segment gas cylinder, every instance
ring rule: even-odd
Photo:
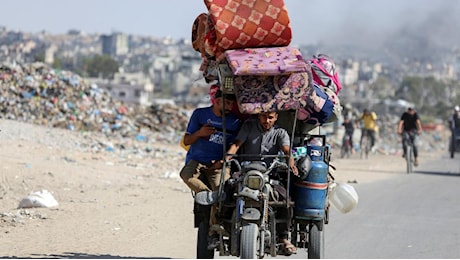
[[[305,178],[294,183],[294,200],[295,202],[294,213],[296,217],[311,219],[323,218],[325,214],[326,199],[328,184],[327,180],[328,172],[328,166],[324,161],[325,146],[307,145],[307,154],[311,159],[311,168]]]

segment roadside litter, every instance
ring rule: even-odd
[[[157,141],[172,143],[178,143],[188,121],[187,109],[168,104],[145,107],[130,106],[112,98],[108,92],[94,84],[89,85],[78,75],[68,71],[52,69],[43,63],[36,62],[29,64],[0,64],[0,118],[25,122],[37,125],[42,125],[52,128],[60,128],[78,132],[87,133],[90,137],[94,132],[102,133],[109,141],[99,140],[94,143],[91,148],[94,152],[105,151],[111,152],[130,151],[137,153],[142,150],[147,153],[152,150],[151,144]],[[146,144],[142,148],[140,144]]]
[[[56,207],[59,205],[58,203],[52,194],[52,193],[46,190],[40,190],[42,191],[33,192],[28,195],[28,196],[21,200],[18,206],[18,208],[31,208],[40,207],[49,208]]]

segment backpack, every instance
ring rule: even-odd
[[[328,55],[320,54],[315,56],[307,61],[311,67],[312,74],[313,78],[313,82],[322,87],[325,87],[331,89],[337,95],[342,88],[339,78],[335,63]]]
[[[314,126],[320,126],[329,121],[333,115],[334,111],[334,103],[324,91],[322,88],[314,84],[312,88],[308,91],[309,95],[307,99],[307,106],[300,108],[297,117],[297,119]]]

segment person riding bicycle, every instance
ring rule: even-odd
[[[364,109],[363,113],[358,119],[358,121],[363,121],[363,127],[361,136],[360,145],[361,147],[363,136],[367,135],[370,139],[371,143],[371,150],[374,146],[375,142],[375,134],[377,126],[376,122],[377,118],[377,116],[375,112],[371,112],[367,109]]]
[[[355,126],[355,124],[352,119],[351,119],[347,116],[344,117],[344,122],[341,124],[344,126],[345,130],[345,132],[343,140],[348,137],[350,144],[351,149],[351,153],[354,153],[353,137]],[[344,145],[343,143],[342,145]]]
[[[397,132],[400,135],[404,136],[403,134],[407,133],[411,139],[413,145],[414,161],[414,166],[418,166],[419,163],[418,158],[418,149],[415,141],[418,134],[419,136],[422,132],[422,127],[420,119],[416,111],[412,107],[408,107],[407,111],[403,113],[399,122]],[[402,142],[403,154],[404,159],[406,155],[405,153],[406,149],[404,140]]]
[[[460,106],[455,106],[454,109],[453,113],[449,118],[450,129],[460,129]]]
[[[452,150],[454,153],[457,149],[456,145],[457,145],[456,139],[460,137],[460,107],[455,105],[453,114],[449,117],[449,127],[451,131],[452,137]]]

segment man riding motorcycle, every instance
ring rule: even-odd
[[[258,114],[257,120],[253,119],[249,119],[244,122],[234,142],[230,147],[227,153],[227,160],[231,159],[232,155],[237,153],[239,150],[241,154],[273,155],[277,155],[280,151],[288,156],[290,155],[290,140],[286,130],[282,128],[275,126],[275,123],[278,118],[278,113],[273,111],[274,112],[265,112]],[[285,254],[289,254],[296,253],[297,249],[288,239],[290,222],[277,224],[278,233],[280,233],[279,240],[284,246],[284,250]],[[298,171],[292,156],[290,156],[289,159],[289,165],[296,176]],[[286,191],[283,186],[275,187],[280,196],[286,197]],[[241,161],[248,161],[257,160],[256,158],[244,157],[238,159]],[[267,165],[271,165],[273,158],[265,158],[264,161]],[[288,213],[280,209],[278,213],[284,216]]]

